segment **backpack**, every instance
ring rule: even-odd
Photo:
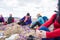
[[[44,21],[45,22],[49,19],[45,16],[42,17]]]

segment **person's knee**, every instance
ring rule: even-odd
[[[49,29],[47,28],[48,27],[42,26],[38,29],[40,30],[49,31]]]
[[[48,40],[46,38],[42,38],[42,40]]]
[[[42,40],[55,40],[52,38],[42,38]]]

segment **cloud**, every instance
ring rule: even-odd
[[[44,17],[45,14],[48,18],[49,17],[53,14],[54,10],[58,9],[56,8],[57,4],[57,0],[52,1],[54,0],[0,0],[0,13],[2,13],[4,17],[5,16],[9,16],[5,14],[13,13],[12,14],[14,15],[12,16],[19,17],[24,17],[22,16],[26,15],[27,11],[28,12],[33,16],[31,17],[36,17],[36,14],[40,12],[41,12]]]

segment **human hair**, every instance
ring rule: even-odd
[[[27,13],[27,16],[30,16],[30,13]]]

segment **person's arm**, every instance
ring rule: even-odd
[[[50,19],[40,26],[40,27],[42,26],[49,27],[53,22],[54,24],[54,22],[56,18],[56,14],[52,15],[52,17]],[[38,27],[38,29],[39,29],[39,28]]]
[[[30,19],[31,24],[32,23],[32,19],[30,15],[29,21]]]
[[[55,21],[56,15],[55,13],[53,16],[52,14],[52,17],[46,22],[42,25],[40,26],[44,26],[48,27]]]
[[[46,32],[46,38],[51,38],[60,37],[60,28],[58,29],[54,30],[56,31],[50,32]]]
[[[37,37],[46,38],[53,38],[60,37],[60,28],[53,31],[54,32],[49,32],[41,30],[36,30],[36,33]]]
[[[28,19],[28,16],[26,16],[24,21],[25,23]]]
[[[37,30],[41,27],[44,26],[45,27],[49,27],[53,22],[54,24],[54,22],[56,18],[56,14],[53,14],[51,18],[39,27],[35,29]]]
[[[36,20],[41,24],[45,23],[44,22],[43,18],[41,17],[40,17]]]
[[[42,17],[41,20],[42,24],[44,24],[44,21]]]
[[[12,22],[14,22],[14,18],[12,18]]]

